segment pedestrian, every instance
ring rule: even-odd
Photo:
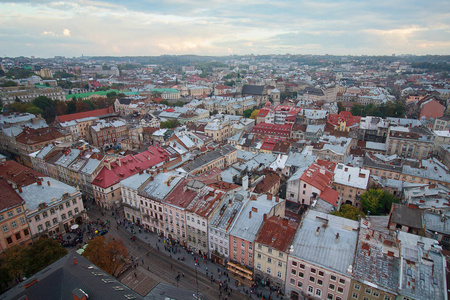
[[[183,271],[182,276],[183,278],[185,275]]]

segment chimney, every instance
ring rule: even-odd
[[[163,169],[163,173],[166,173],[167,171],[167,167],[164,167]]]
[[[258,212],[258,209],[256,207],[252,207],[252,211],[257,212]]]
[[[317,227],[315,233],[316,236],[318,236],[320,232],[320,227]]]
[[[264,214],[263,217],[263,221],[266,221],[267,219],[267,214]]]
[[[283,226],[288,226],[288,219],[287,218],[283,218],[282,223]]]
[[[19,193],[22,193],[23,191],[21,186],[18,186]]]
[[[73,262],[74,260],[74,265],[77,265],[77,260],[74,256]]]
[[[81,289],[79,288],[77,288],[72,291],[73,299],[76,300],[87,300],[89,297],[89,295]]]
[[[42,184],[42,183],[38,178],[37,183],[40,187]]]
[[[150,181],[154,181],[154,177],[152,175],[150,178]]]
[[[249,211],[249,219],[251,219],[252,213],[252,211]]]
[[[50,181],[47,181],[48,186],[51,186]]]
[[[229,204],[231,207],[232,203],[232,199],[229,199]]]
[[[276,202],[279,202],[279,196],[276,196],[275,199]]]
[[[339,233],[336,233],[335,238],[335,243],[338,243],[339,239]]]
[[[167,186],[170,186],[170,181],[168,179],[166,182]]]
[[[267,194],[267,198],[268,200],[272,200],[272,194]]]

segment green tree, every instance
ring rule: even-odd
[[[9,80],[6,81],[0,85],[2,87],[7,87],[18,86],[18,85],[15,81]]]
[[[259,111],[260,110],[257,109],[253,110],[253,111],[250,116],[250,119],[254,119],[255,121],[257,118],[258,113],[259,115]]]
[[[163,128],[172,129],[180,125],[179,121],[174,119],[171,119],[160,123],[160,128]]]
[[[339,113],[346,110],[345,109],[345,108],[343,104],[341,103],[343,102],[337,102],[338,112]]]
[[[26,253],[26,263],[27,267],[25,273],[26,276],[28,277],[34,274],[56,261],[62,257],[67,254],[67,250],[61,246],[59,242],[53,239],[43,238],[38,238],[31,246],[27,248]]]
[[[56,102],[49,98],[45,96],[39,96],[32,101],[32,104],[42,110],[42,116],[46,121],[48,123],[52,123],[54,120],[56,116]]]
[[[370,212],[371,215],[385,215],[389,213],[392,205],[392,203],[398,203],[399,199],[393,195],[388,192],[384,191],[380,189],[370,189],[362,194],[360,200],[362,209],[366,213]]]
[[[351,112],[353,116],[363,116],[364,111],[364,107],[362,105],[358,104],[355,103],[351,108]]]
[[[353,220],[357,221],[359,217],[360,216],[364,218],[365,216],[364,212],[360,209],[349,204],[343,204],[345,205],[341,205],[340,209],[341,210],[332,212],[331,214]]]
[[[248,109],[243,111],[243,116],[246,118],[250,118],[251,115],[253,111],[251,110],[253,109]]]
[[[106,95],[108,99],[115,99],[117,97],[117,93],[114,91],[110,92],[109,91]]]
[[[26,109],[27,114],[28,113],[36,115],[38,114],[42,114],[42,110],[39,108],[35,106],[32,106]]]

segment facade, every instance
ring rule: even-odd
[[[141,205],[140,200],[138,196],[138,191],[141,186],[145,184],[145,183],[152,175],[146,172],[142,171],[128,178],[121,181],[120,184],[122,199],[122,204],[124,208],[124,214],[125,218],[135,224],[140,225],[142,224],[141,209]]]
[[[223,169],[237,162],[237,149],[231,145],[227,144],[217,149],[209,152],[208,152],[196,158],[191,162],[183,166],[182,169],[192,175],[201,174],[215,168]]]
[[[349,155],[352,143],[352,139],[344,137],[337,137],[329,135],[323,135],[320,139],[318,143],[313,146],[312,153],[318,158],[324,160],[332,161],[338,163],[344,163],[345,158]]]
[[[120,120],[116,120],[108,122],[103,120],[99,120],[90,127],[90,137],[91,135],[93,145],[97,147],[101,147],[108,146],[106,147],[120,146],[122,142],[128,139],[128,130],[127,126],[125,122]]]
[[[36,98],[40,96],[44,96],[49,98],[53,100],[65,101],[66,100],[65,96],[65,92],[60,87],[54,88],[42,88],[28,87],[18,86],[20,87],[15,87],[7,89],[5,87],[2,91],[0,95],[0,99],[3,105],[11,104],[15,102],[17,98],[23,103],[32,101]]]
[[[31,242],[31,236],[25,213],[26,209],[25,202],[11,186],[4,180],[0,180],[0,189],[2,192],[0,195],[0,225],[1,229],[0,234],[0,253],[15,245],[22,244],[26,244]]]
[[[86,217],[86,212],[83,205],[81,194],[79,190],[66,184],[49,177],[43,177],[38,179],[35,183],[21,187],[17,189],[19,196],[23,198],[26,204],[26,214],[32,237],[44,235],[50,237],[56,235],[63,234],[69,231],[71,226],[75,224],[80,224]]]
[[[415,126],[417,127],[390,126],[389,129],[386,141],[387,151],[387,155],[397,154],[402,157],[419,159],[419,160],[428,158],[433,151],[434,143],[434,136],[427,128]]]
[[[358,222],[331,215],[309,210],[303,219],[301,226],[296,233],[288,260],[286,286],[286,295],[294,300],[301,299],[301,297],[339,300],[348,299],[352,299],[349,295],[352,278],[352,269],[358,236]]]
[[[255,276],[255,281],[279,291],[283,291],[285,287],[287,266],[290,247],[296,232],[298,224],[286,218],[281,218],[277,216],[273,216],[268,219],[266,215],[255,239],[255,251],[254,256]]]

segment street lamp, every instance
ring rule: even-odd
[[[197,296],[196,294],[197,298],[196,299],[198,300],[199,299],[198,296],[198,285],[197,270],[197,263],[195,263],[195,269],[196,283],[196,290]]]

